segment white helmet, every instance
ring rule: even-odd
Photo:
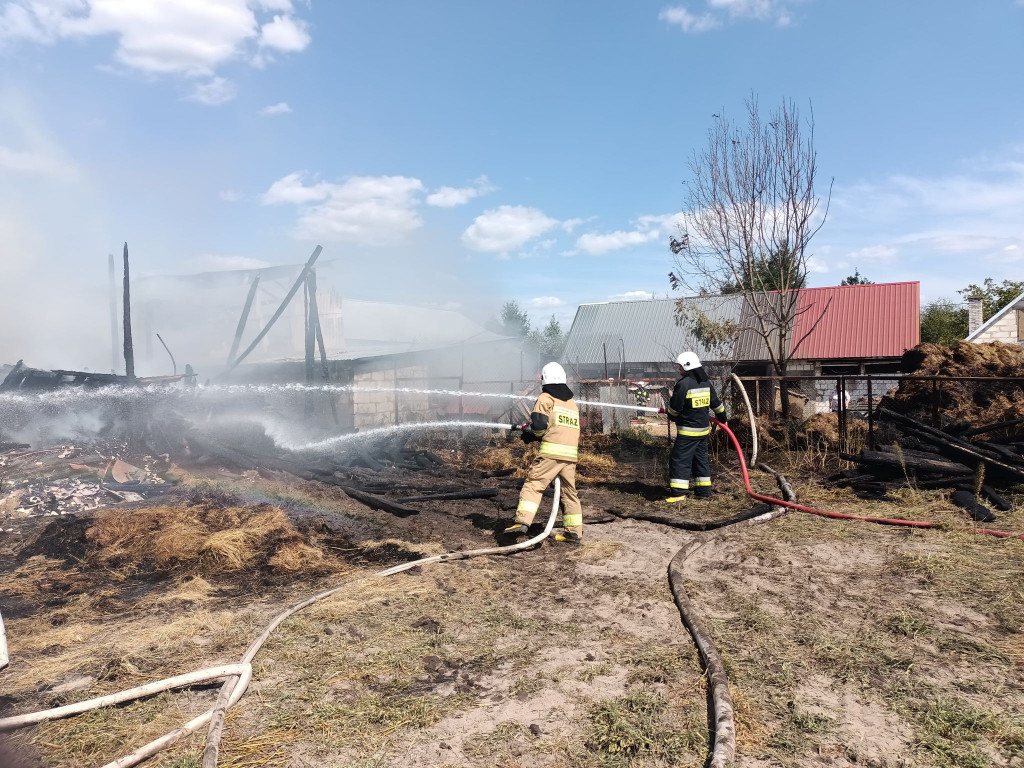
[[[702,366],[701,362],[696,354],[691,351],[680,353],[676,359],[677,364],[682,367],[684,371],[689,371]]]
[[[559,363],[555,362],[551,362],[543,366],[541,373],[541,380],[543,385],[556,384],[565,384],[567,380],[565,371]]]

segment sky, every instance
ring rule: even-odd
[[[0,0],[0,361],[26,356],[37,341],[76,355],[67,365],[104,365],[106,258],[128,241],[135,275],[185,273],[304,261],[317,242],[325,247],[320,282],[351,298],[453,307],[482,320],[515,298],[539,325],[552,315],[569,324],[579,303],[670,295],[668,239],[685,200],[689,156],[704,144],[715,114],[738,118],[752,93],[767,110],[790,98],[814,121],[821,195],[831,194],[828,217],[812,245],[810,285],[834,285],[856,269],[874,282],[920,280],[923,300],[942,297],[984,277],[1021,279],[1024,274],[1024,0],[860,0],[689,0],[682,2],[407,0]]]

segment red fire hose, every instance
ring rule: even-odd
[[[738,439],[729,427],[716,419],[712,418],[712,422],[718,425],[729,437],[738,455],[744,483],[748,494],[753,499],[807,513],[830,518],[852,520],[888,525],[928,529],[942,529],[941,525],[933,522],[874,517],[839,513],[816,509],[755,493],[751,487],[748,470],[743,452]],[[1024,534],[996,530],[984,528],[976,528],[973,532],[1004,538],[1016,538],[1024,540]]]

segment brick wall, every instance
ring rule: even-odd
[[[977,343],[1000,342],[1015,344],[1021,341],[1018,324],[1018,314],[1021,310],[1014,310],[1007,313],[978,337],[973,340]]]
[[[363,430],[395,424],[396,404],[400,423],[426,421],[436,417],[435,409],[431,409],[429,395],[414,393],[398,393],[391,391],[371,392],[352,392],[353,423],[356,429]],[[396,375],[398,379],[426,378],[428,373],[425,366],[409,366],[357,373],[353,378],[353,384],[358,387],[379,387],[385,389],[395,387]]]

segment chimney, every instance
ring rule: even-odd
[[[968,329],[969,335],[972,334],[983,325],[983,319],[982,298],[977,296],[972,296],[967,299],[968,311]]]

